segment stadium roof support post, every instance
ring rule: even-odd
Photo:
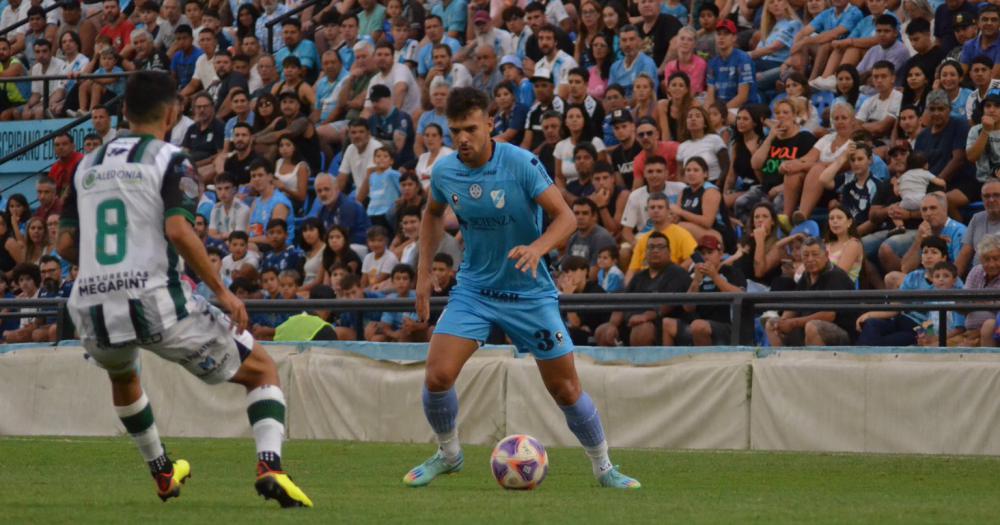
[[[329,3],[329,0],[308,0],[282,15],[265,23],[265,27],[267,32],[267,44],[268,53],[273,55],[275,52],[273,44],[273,40],[274,26],[281,24],[286,20],[294,16],[308,8],[320,3]]]

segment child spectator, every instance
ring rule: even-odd
[[[373,312],[366,312],[344,311],[336,317],[335,330],[339,340],[357,340],[359,334],[363,335],[365,326],[372,321],[381,321],[380,314]],[[344,276],[340,282],[341,286],[337,293],[337,298],[355,300],[371,298],[381,298],[382,294],[365,290],[358,278],[353,273]]]
[[[272,249],[265,255],[260,264],[265,268],[273,268],[279,271],[292,270],[301,271],[305,260],[305,254],[299,247],[287,244],[288,228],[284,219],[271,219],[267,225],[267,239]]]
[[[259,255],[248,250],[249,237],[245,231],[235,231],[229,234],[228,243],[230,254],[226,256],[222,259],[222,275],[224,279],[232,279],[235,272],[243,265],[248,264],[256,269],[259,265]]]
[[[906,211],[915,212],[920,212],[921,202],[928,192],[928,185],[932,183],[942,187],[946,187],[946,182],[927,170],[928,164],[926,157],[919,152],[912,152],[907,159],[907,171],[897,178],[893,179],[894,189],[901,200],[900,204]],[[896,227],[890,232],[889,236],[905,233],[906,227],[902,218],[896,218],[892,220]]]
[[[931,268],[931,280],[935,290],[953,290],[957,288],[960,281],[957,267],[949,261],[940,261]],[[922,346],[937,346],[940,329],[940,311],[928,312],[928,319],[921,324],[917,331],[917,342]],[[950,311],[947,326],[948,330],[947,337],[948,339],[965,333],[965,316],[956,311]]]
[[[265,283],[265,288],[269,288],[270,298],[277,300],[292,300],[299,299],[298,290],[302,283],[301,274],[295,270],[284,270],[277,274],[273,268],[267,268],[261,278]],[[256,340],[270,340],[274,337],[276,328],[293,315],[289,312],[276,312],[267,314],[267,320],[253,327],[252,332]]]
[[[377,225],[369,229],[367,237],[369,252],[364,258],[361,269],[362,273],[361,282],[362,287],[368,290],[375,290],[381,282],[388,280],[392,270],[398,263],[396,256],[386,249],[389,235],[385,227]]]
[[[104,102],[124,93],[125,89],[125,77],[94,79],[82,82],[79,91],[79,107],[89,112]],[[99,75],[125,72],[120,66],[120,57],[113,48],[106,48],[99,54],[99,61],[100,67],[93,73]]]
[[[378,322],[371,322],[366,326],[365,333],[366,340],[374,342],[423,342],[427,340],[427,323],[419,320],[414,312],[384,312]],[[415,297],[412,286],[415,275],[414,270],[407,264],[398,264],[393,268],[391,278],[394,291],[386,295],[387,299]]]
[[[380,225],[391,231],[393,229],[388,217],[392,211],[393,203],[402,195],[399,181],[400,173],[392,168],[392,155],[389,149],[383,146],[375,150],[374,157],[374,167],[369,168],[363,180],[357,193],[357,200],[362,203],[368,200],[367,214],[374,225]]]
[[[232,284],[231,278],[222,275],[222,268],[223,252],[217,248],[213,247],[209,247],[206,251],[213,270],[221,276],[224,284],[227,288]],[[215,299],[215,295],[205,282],[200,282],[195,289],[195,293],[210,301]]]
[[[618,266],[619,254],[616,246],[602,248],[598,253],[597,263],[598,271],[598,284],[608,293],[616,293],[624,290],[624,282],[625,278],[624,274]]]

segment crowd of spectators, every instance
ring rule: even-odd
[[[345,0],[313,4],[267,30],[267,24],[301,5],[281,0],[108,0],[44,11],[50,0],[3,0],[0,28],[26,17],[28,23],[0,38],[0,120],[90,116],[95,131],[84,140],[87,153],[124,131],[112,126],[124,82],[119,78],[82,79],[81,74],[166,69],[178,80],[180,118],[169,139],[190,153],[204,186],[196,226],[222,276],[244,298],[411,297],[422,213],[435,162],[453,151],[444,106],[451,88],[471,85],[492,94],[493,138],[536,153],[577,217],[578,231],[548,261],[562,293],[693,293],[800,290],[1000,288],[1000,6],[961,0],[629,0],[429,0]],[[0,222],[0,284],[8,296],[45,297],[67,293],[74,270],[53,255],[54,225],[74,167],[81,157],[68,134],[54,140],[56,164],[38,183],[38,204],[11,194]],[[904,345],[936,343],[939,318],[921,313],[831,311],[767,311],[759,318],[758,343],[772,345]],[[731,338],[728,307],[673,306],[656,310],[566,313],[567,328],[576,343],[642,345],[726,344]],[[424,341],[434,326],[406,313],[367,314],[318,312],[341,340]],[[447,295],[463,258],[460,219],[449,212],[446,235],[434,259],[435,295]],[[964,345],[995,345],[995,311],[949,318],[949,342]],[[6,324],[6,341],[45,340],[54,336],[44,317]],[[253,315],[255,336],[273,338],[288,314]],[[40,83],[1,82],[27,73],[73,77],[49,82],[49,99],[42,100]]]

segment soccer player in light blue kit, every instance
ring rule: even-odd
[[[487,111],[489,100],[486,94],[473,88],[456,88],[449,94],[446,113],[456,152],[440,160],[432,169],[431,192],[421,227],[415,310],[421,319],[428,319],[432,284],[431,261],[443,234],[443,213],[450,205],[460,221],[466,251],[446,310],[442,314],[430,343],[422,400],[425,414],[438,439],[440,449],[433,456],[407,473],[403,483],[416,487],[428,485],[436,476],[460,471],[464,462],[456,427],[458,401],[454,385],[463,366],[489,334],[492,323],[502,328],[520,351],[532,351],[546,387],[565,415],[569,428],[579,439],[592,463],[594,475],[603,487],[639,489],[639,482],[618,472],[610,461],[602,423],[592,399],[581,389],[572,354],[573,346],[560,316],[556,287],[541,258],[575,231],[575,218],[539,160],[529,152],[512,145],[491,141],[492,122]],[[554,219],[547,230],[542,229],[542,209]]]

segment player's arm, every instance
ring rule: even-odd
[[[429,301],[433,287],[433,276],[431,272],[433,258],[443,236],[444,228],[444,213],[447,206],[434,198],[433,191],[428,196],[427,205],[423,215],[419,237],[419,257],[417,269],[416,304],[416,311],[418,318],[422,321],[429,319],[430,312]]]
[[[542,207],[552,220],[549,226],[543,234],[528,246],[517,246],[510,251],[508,258],[516,260],[515,267],[523,272],[531,271],[533,276],[537,275],[537,267],[541,258],[555,248],[566,241],[571,234],[576,230],[576,221],[572,211],[557,187],[552,184],[534,199]],[[425,255],[421,246],[421,258]]]

